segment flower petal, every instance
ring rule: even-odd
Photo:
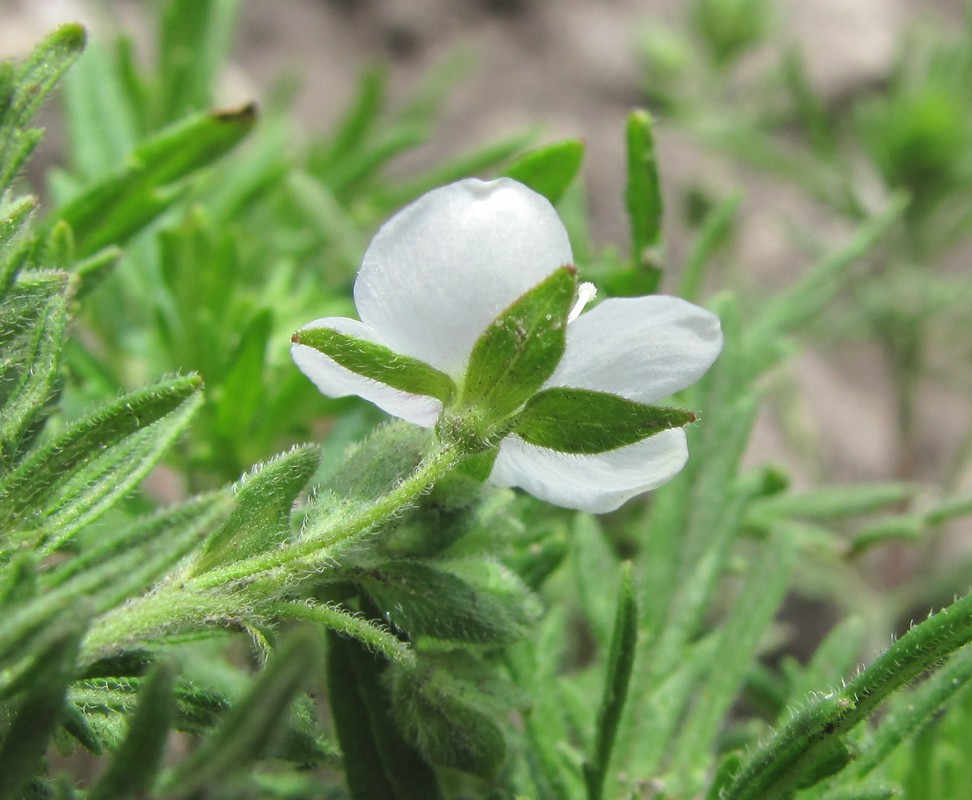
[[[605,513],[616,509],[633,496],[655,488],[668,481],[682,469],[688,456],[684,431],[680,428],[667,430],[631,445],[594,455],[575,455],[529,445],[517,436],[510,436],[503,440],[489,480],[496,485],[521,488],[538,498],[559,506],[597,513]]]
[[[718,317],[706,310],[681,299],[668,296],[653,295],[645,297],[608,299],[568,325],[566,353],[546,385],[579,388],[616,394],[641,403],[652,404],[696,382],[714,362],[722,347],[722,333]]]
[[[539,194],[508,178],[489,182],[469,179],[429,192],[391,218],[377,233],[366,253],[355,284],[355,302],[362,321],[381,334],[386,344],[396,351],[422,360],[456,378],[461,378],[474,343],[491,322],[516,299],[560,267],[573,262],[566,232],[551,204]]]
[[[291,349],[292,358],[299,368],[324,394],[336,398],[354,394],[372,402],[387,413],[424,427],[430,427],[435,424],[442,407],[439,401],[431,397],[407,393],[349,371],[319,351],[306,345],[294,344]],[[381,344],[387,344],[371,328],[356,320],[335,317],[318,319],[306,325],[303,329],[327,327],[339,332]]]

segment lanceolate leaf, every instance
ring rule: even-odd
[[[81,556],[66,562],[43,577],[36,597],[5,614],[0,621],[0,664],[5,656],[20,657],[27,643],[43,633],[45,627],[83,602],[95,613],[104,613],[114,608],[133,595],[146,590],[225,518],[230,506],[230,498],[224,495],[212,495],[194,500],[143,521],[95,546]],[[111,618],[102,618],[85,641],[85,650],[92,650],[91,638],[104,637],[104,627],[111,628]]]
[[[576,284],[575,270],[571,267],[563,267],[520,297],[490,325],[473,347],[462,397],[462,405],[483,410],[494,420],[501,420],[516,411],[553,373],[564,352],[567,317],[574,299]]]
[[[314,446],[304,446],[293,450],[257,468],[243,480],[236,494],[235,508],[230,517],[208,542],[205,553],[194,567],[193,574],[202,573],[222,563],[238,560],[268,550],[286,540],[290,533],[290,515],[293,504],[298,494],[305,486],[320,462],[320,450]]]
[[[52,223],[62,220],[72,227],[79,257],[88,255],[106,246],[122,242],[160,214],[179,196],[172,185],[194,172],[207,166],[232,148],[249,133],[257,119],[254,106],[246,106],[239,109],[196,115],[168,128],[135,149],[123,170],[107,177],[74,199],[59,211]]]
[[[160,663],[143,683],[137,708],[130,722],[128,734],[113,758],[107,770],[87,795],[87,800],[122,800],[147,796],[155,779],[174,714],[173,668]]]
[[[67,299],[71,289],[70,279],[65,273],[37,273],[21,276],[0,306],[0,466],[12,466],[26,432],[37,419],[52,394],[67,318]],[[3,489],[0,487],[0,508],[3,504]]]
[[[456,387],[447,375],[419,360],[395,352],[384,345],[364,340],[326,328],[307,328],[293,335],[292,342],[316,349],[350,371],[408,393],[434,397],[446,404],[452,397]]]
[[[0,303],[2,303],[26,257],[29,246],[23,233],[26,223],[38,203],[33,197],[23,197],[7,203],[0,204]]]
[[[31,778],[37,773],[63,706],[66,687],[72,676],[80,633],[75,626],[62,624],[64,630],[53,641],[42,658],[38,659],[27,690],[19,709],[5,730],[5,738],[0,749],[0,798],[19,798]]]
[[[176,409],[197,392],[201,383],[197,377],[189,376],[173,379],[126,395],[96,411],[73,425],[50,443],[33,453],[0,482],[0,524],[7,525],[13,523],[22,529],[29,513],[57,495],[67,478],[82,468],[94,462],[108,449],[142,432],[145,428]],[[150,440],[142,443],[150,450],[154,443]]]
[[[584,143],[578,140],[568,140],[528,151],[505,170],[503,174],[524,184],[545,197],[553,204],[557,203],[577,174],[582,162],[584,153]]]
[[[612,394],[579,389],[555,387],[536,394],[517,417],[514,432],[530,444],[569,453],[582,454],[600,453],[631,444],[668,429],[683,426],[696,420],[695,414],[685,410],[644,405]]]
[[[646,111],[640,110],[629,115],[627,127],[628,176],[626,191],[626,201],[632,233],[632,255],[635,267],[642,267],[650,272],[654,280],[648,292],[656,291],[662,272],[655,263],[662,236],[662,202],[653,137],[653,120]]]
[[[354,640],[332,633],[328,636],[328,684],[330,705],[345,761],[345,772],[351,795],[356,800],[437,800],[442,797],[433,770],[414,748],[404,740],[391,716],[390,701],[381,680],[386,664]]]
[[[161,794],[164,798],[185,798],[199,796],[206,788],[219,786],[242,770],[260,755],[268,741],[285,720],[290,705],[319,666],[321,658],[320,645],[316,636],[305,631],[292,635],[281,644],[247,695],[237,701],[221,722],[219,727],[176,771]]]
[[[36,142],[38,132],[23,130],[46,97],[64,73],[84,49],[86,34],[80,25],[73,24],[61,27],[41,43],[21,66],[5,77],[11,82],[4,81],[3,89],[13,90],[9,96],[0,91],[0,193],[8,185]]]

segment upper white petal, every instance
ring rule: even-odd
[[[294,361],[304,374],[313,381],[320,391],[332,397],[341,397],[354,394],[363,397],[391,415],[425,427],[434,426],[442,407],[441,402],[431,397],[406,393],[347,370],[319,351],[306,345],[294,344],[291,348],[291,354]],[[326,327],[339,332],[388,346],[375,331],[357,320],[335,317],[318,319],[304,326],[303,330]]]
[[[612,393],[646,404],[654,403],[696,382],[714,362],[722,347],[722,333],[718,317],[706,310],[679,298],[654,295],[644,297],[608,299],[568,324],[566,352],[547,385],[572,387]]]
[[[683,468],[688,456],[684,431],[680,428],[668,430],[628,446],[593,455],[574,455],[530,445],[515,435],[503,439],[489,480],[496,485],[521,488],[538,498],[562,507],[597,513],[613,511],[633,496],[656,488],[676,475]]]
[[[457,378],[463,374],[471,349],[482,332],[511,303],[562,265],[572,264],[572,255],[565,228],[547,199],[511,179],[501,179],[490,182],[468,179],[431,191],[400,211],[381,227],[366,252],[353,290],[359,315],[394,350],[418,358]]]

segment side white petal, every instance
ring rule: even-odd
[[[503,440],[489,480],[496,485],[521,488],[538,498],[559,506],[597,513],[604,513],[615,510],[632,497],[658,487],[672,478],[683,468],[688,456],[685,435],[683,429],[671,429],[631,445],[595,455],[575,455],[529,445],[517,436],[510,436]]]
[[[706,310],[679,298],[654,295],[645,297],[609,299],[579,317],[568,325],[566,353],[547,385],[572,387],[612,393],[643,403],[654,403],[696,382],[714,362],[722,347],[722,333],[718,317]]]
[[[294,344],[291,348],[292,358],[301,371],[315,384],[322,393],[335,398],[351,395],[357,395],[373,403],[389,414],[424,427],[430,427],[435,424],[442,407],[440,401],[431,397],[406,393],[347,370],[319,351],[306,345]],[[303,330],[326,327],[342,333],[381,344],[386,344],[371,328],[356,320],[336,317],[318,319],[304,326]]]
[[[380,334],[390,348],[419,359],[457,378],[463,374],[472,346],[489,324],[511,303],[558,268],[573,261],[566,231],[548,200],[515,181],[506,178],[490,182],[468,179],[431,191],[400,211],[381,227],[365,254],[354,288],[355,301],[361,320]]]

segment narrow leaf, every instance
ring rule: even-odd
[[[17,248],[18,240],[23,240],[27,222],[37,205],[37,200],[32,197],[23,197],[4,203],[0,197],[0,303],[2,303],[26,257],[28,246],[24,244]]]
[[[248,693],[235,704],[222,720],[217,730],[187,759],[174,772],[161,794],[164,798],[188,798],[231,779],[260,756],[271,737],[285,720],[290,705],[319,666],[321,658],[319,639],[305,631],[295,633],[282,642]]]
[[[599,800],[603,795],[604,784],[627,695],[636,653],[638,617],[637,605],[632,578],[631,562],[625,562],[622,568],[621,581],[614,629],[609,654],[603,694],[598,714],[595,749],[592,759],[583,766],[589,800]]]
[[[584,156],[584,143],[578,140],[568,140],[534,149],[522,155],[504,170],[503,174],[524,184],[545,197],[554,205],[558,202],[579,171]]]
[[[696,415],[686,410],[645,405],[611,394],[571,388],[555,387],[540,392],[532,397],[524,409],[516,418],[514,432],[530,444],[569,453],[588,454],[604,452],[637,442],[668,429],[680,427],[695,421]]]
[[[62,709],[67,685],[72,677],[80,634],[75,623],[67,627],[55,638],[44,656],[37,660],[28,689],[20,706],[6,730],[6,736],[0,749],[0,798],[19,798],[29,782],[38,772]]]
[[[238,109],[195,115],[166,129],[137,147],[130,156],[125,167],[95,184],[58,211],[50,225],[62,220],[69,224],[75,233],[78,255],[88,255],[110,244],[120,244],[154,219],[178,197],[172,184],[209,165],[232,148],[252,130],[256,120],[255,106],[245,106]]]
[[[363,587],[391,627],[405,632],[412,637],[428,636],[443,640],[487,644],[510,643],[524,634],[531,617],[528,592],[517,582],[511,586],[512,573],[499,572],[477,585],[473,576],[460,576],[419,562],[395,561],[373,568],[358,570],[348,576]]]
[[[16,461],[27,432],[41,417],[45,406],[52,396],[68,315],[67,306],[73,283],[63,272],[22,275],[4,301],[0,302],[0,466],[10,467]],[[0,481],[0,509],[3,505],[3,489]]]
[[[23,129],[64,73],[84,49],[86,38],[85,30],[79,24],[63,25],[46,38],[21,65],[14,78],[12,95],[0,109],[0,192],[6,188],[36,142],[33,136],[28,148],[22,147],[25,141],[21,136]]]
[[[564,352],[567,316],[573,302],[576,288],[576,271],[571,267],[562,267],[520,297],[489,326],[473,347],[462,397],[462,405],[483,410],[495,420],[501,420],[513,413],[537,391],[554,371]]]
[[[456,390],[453,381],[444,373],[417,359],[397,353],[384,345],[364,340],[326,328],[306,328],[292,335],[293,344],[308,346],[324,354],[346,369],[404,392],[434,397],[447,404]]]
[[[158,664],[142,684],[138,706],[129,724],[128,734],[115,754],[107,770],[86,796],[86,800],[134,800],[147,796],[155,780],[174,715],[174,670],[168,665]]]
[[[132,436],[176,409],[197,392],[201,384],[199,377],[190,376],[177,378],[128,394],[90,414],[70,427],[50,443],[34,452],[0,482],[0,524],[7,525],[14,523],[21,529],[24,524],[24,515],[56,494],[67,476],[96,460],[103,451]]]
[[[328,637],[328,685],[330,706],[344,758],[346,780],[354,800],[437,800],[442,797],[434,772],[414,748],[403,739],[391,715],[389,697],[381,679],[386,664],[355,641],[331,633]]]
[[[236,494],[234,510],[226,522],[207,543],[205,553],[194,566],[192,574],[205,572],[220,564],[245,558],[268,550],[286,540],[291,533],[290,518],[293,503],[319,465],[321,454],[317,446],[304,446],[292,450],[256,468],[243,479]]]
[[[632,259],[636,267],[643,267],[653,278],[651,292],[656,290],[661,278],[661,270],[656,263],[662,242],[662,200],[653,135],[653,120],[647,111],[636,110],[629,116],[626,128],[628,169],[625,197],[631,227]]]

